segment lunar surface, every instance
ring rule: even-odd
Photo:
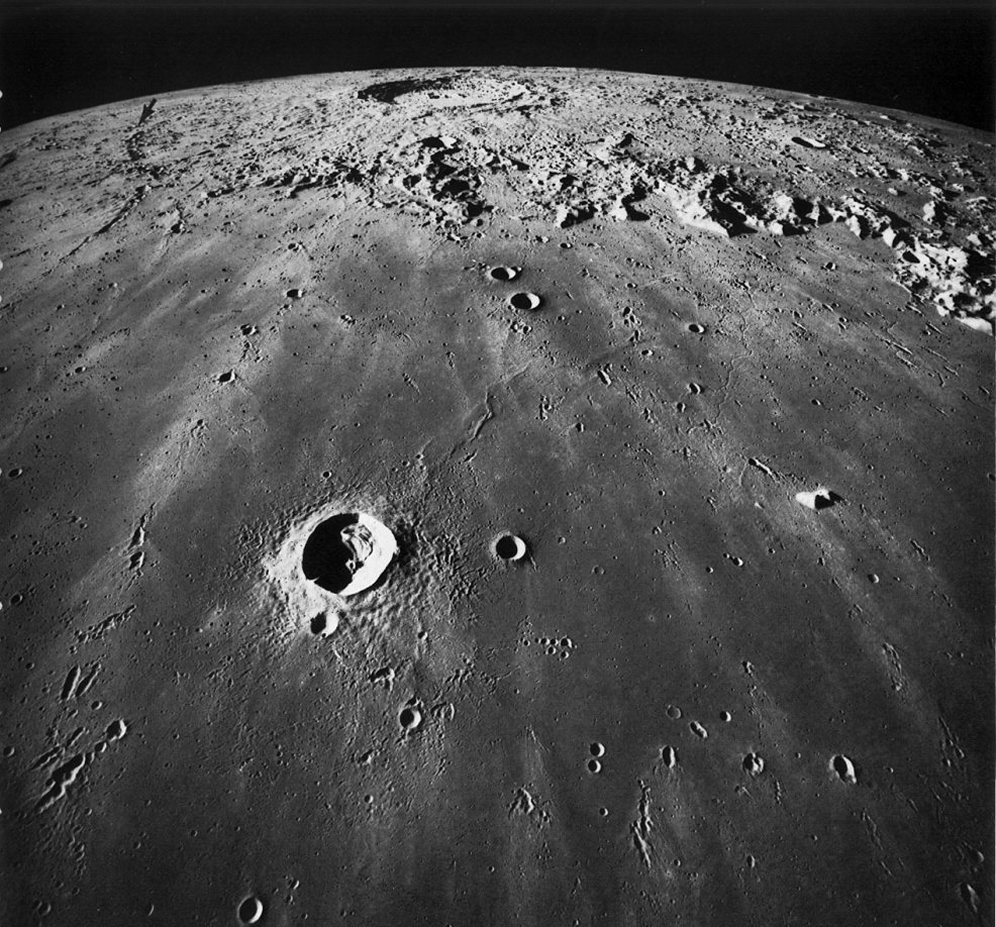
[[[758,925],[990,924],[993,901],[993,504],[994,136],[901,112],[753,87],[598,71],[505,68],[346,73],[204,89],[109,105],[25,125],[0,135],[0,458],[2,706],[0,922],[11,925]]]

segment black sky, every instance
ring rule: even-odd
[[[697,3],[633,0],[621,6],[587,0],[557,2],[438,0],[433,4],[377,0],[359,6],[338,2],[303,4],[248,0],[237,4],[133,0],[129,3],[8,3],[0,11],[0,125],[7,128],[42,117],[113,101],[215,84],[320,72],[395,67],[511,64],[591,67],[708,78],[816,93],[918,112],[991,130],[994,125],[994,6],[980,0],[951,4],[883,0],[821,4],[784,0],[701,0]]]

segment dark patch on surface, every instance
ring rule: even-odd
[[[509,302],[512,307],[518,310],[533,310],[538,309],[542,301],[541,297],[533,293],[522,292],[514,294],[509,298]]]
[[[494,552],[500,559],[508,561],[521,559],[525,553],[525,543],[522,539],[510,534],[500,536],[495,542],[494,547]]]
[[[373,100],[379,102],[391,104],[400,96],[411,93],[432,90],[449,89],[453,84],[453,77],[441,77],[439,78],[412,78],[395,81],[391,81],[370,85],[358,91],[356,96],[361,100]]]
[[[793,136],[792,141],[800,146],[812,149],[821,150],[827,147],[825,144],[817,140],[799,136]]]
[[[845,499],[837,493],[829,490],[822,493],[817,493],[814,499],[814,505],[817,510],[833,507],[834,505],[842,503]]]
[[[139,126],[146,122],[153,114],[157,100],[154,98],[144,104],[138,123]]]
[[[315,528],[305,545],[302,556],[302,569],[305,577],[326,590],[337,593],[346,588],[352,579],[352,572],[349,565],[353,553],[344,543],[341,536],[343,529],[358,523],[358,516],[354,513],[346,513],[334,516],[324,521]]]

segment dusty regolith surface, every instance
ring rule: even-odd
[[[170,94],[52,118],[0,134],[0,577],[3,924],[712,925],[970,924],[991,922],[993,819],[993,136],[916,116],[758,88],[592,70],[451,69],[326,75]],[[399,550],[377,584],[345,599],[304,577],[301,557],[311,532],[333,514],[365,512],[392,530]],[[527,547],[519,560],[495,555],[505,532]]]

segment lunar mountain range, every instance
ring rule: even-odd
[[[796,93],[686,79],[570,69],[462,68],[321,75],[172,93],[45,119],[0,134],[0,517],[3,537],[0,804],[0,920],[6,925],[650,925],[968,925],[993,922],[994,135],[933,119]]]

